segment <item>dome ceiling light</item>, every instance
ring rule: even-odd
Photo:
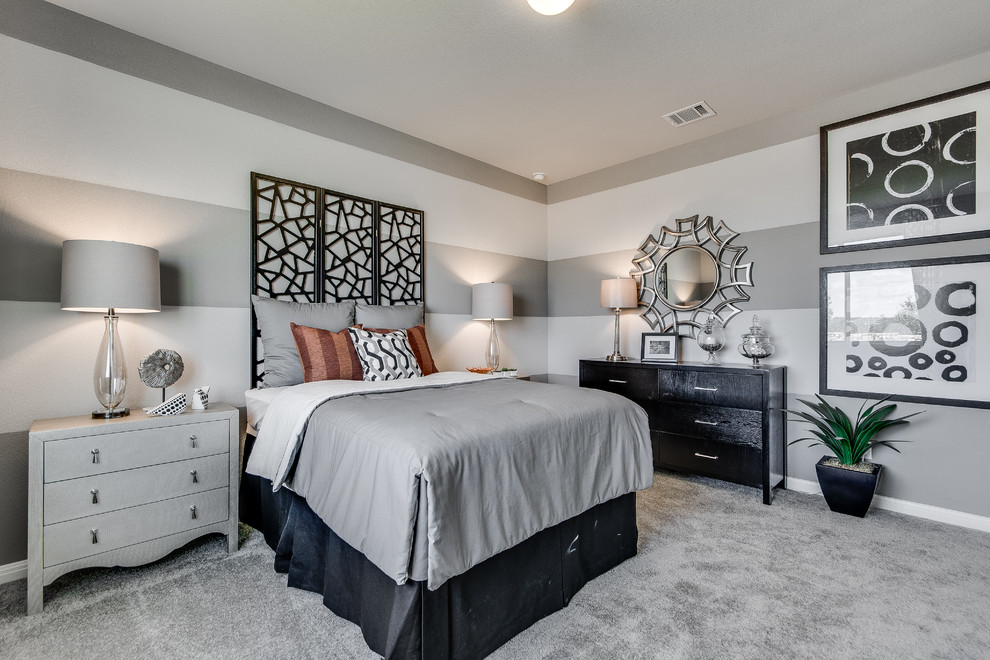
[[[532,9],[541,14],[549,16],[560,14],[569,8],[573,4],[574,0],[527,0]]]

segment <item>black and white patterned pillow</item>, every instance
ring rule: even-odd
[[[362,366],[365,381],[379,381],[423,376],[421,370],[409,345],[405,330],[398,330],[385,334],[374,333],[352,327],[348,329],[356,352]]]

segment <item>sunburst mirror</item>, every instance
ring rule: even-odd
[[[676,220],[676,230],[662,227],[658,237],[651,235],[641,245],[633,262],[635,268],[629,274],[640,282],[639,300],[642,316],[654,330],[694,337],[711,315],[724,325],[741,310],[735,305],[751,298],[741,287],[752,287],[752,263],[741,263],[747,248],[730,244],[739,235],[721,221],[716,225],[711,215],[701,220],[699,214]]]

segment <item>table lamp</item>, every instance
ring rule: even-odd
[[[472,288],[472,319],[489,321],[490,327],[489,339],[485,354],[486,364],[492,373],[498,369],[500,362],[500,356],[495,321],[511,320],[513,312],[513,302],[511,285],[506,283],[476,283]]]
[[[615,316],[614,333],[614,349],[611,355],[606,356],[605,360],[616,361],[624,361],[628,359],[620,353],[620,310],[624,308],[634,308],[638,306],[638,294],[636,281],[630,278],[615,278],[601,281],[600,300],[600,307],[614,309]]]
[[[160,275],[158,250],[138,245],[111,241],[89,240],[66,240],[62,248],[61,310],[105,313],[105,331],[94,370],[93,383],[96,396],[104,409],[93,412],[93,418],[113,418],[128,415],[130,411],[126,408],[117,408],[123,399],[126,382],[126,370],[123,350],[117,329],[118,313],[143,313],[160,311]]]

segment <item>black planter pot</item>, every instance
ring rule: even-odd
[[[825,462],[830,456],[824,456],[815,466],[821,490],[830,509],[836,512],[860,517],[864,517],[869,509],[882,473],[883,465],[873,464],[874,470],[872,474],[826,465]]]

